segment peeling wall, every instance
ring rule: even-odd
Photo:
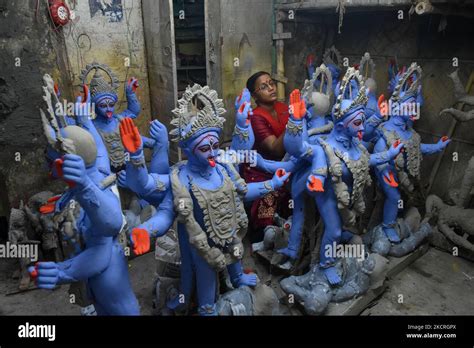
[[[101,11],[98,7],[99,1],[68,1],[75,14],[76,19],[65,28],[64,33],[70,67],[71,79],[77,92],[80,86],[79,76],[81,71],[86,65],[95,61],[109,65],[117,76],[120,82],[118,92],[119,102],[116,108],[118,112],[126,109],[125,84],[132,76],[139,80],[139,86],[137,94],[142,106],[142,111],[136,122],[143,134],[148,135],[148,124],[151,118],[147,66],[145,56],[145,45],[144,40],[141,1],[131,0],[114,1],[122,5],[121,21],[119,7],[115,7],[116,11]],[[126,60],[129,57],[129,67]]]
[[[177,91],[176,66],[175,51],[173,13],[171,0],[163,0],[159,2],[152,0],[142,0],[144,36],[146,48],[146,62],[148,69],[148,77],[150,92],[151,109],[155,118],[162,122],[170,131],[171,111],[176,107]],[[170,152],[169,150],[170,161],[174,162],[178,162],[178,149],[176,143],[170,141]]]
[[[0,183],[1,216],[9,216],[9,207],[18,206],[20,199],[27,199],[31,194],[50,186],[43,158],[43,151],[46,142],[42,130],[39,108],[42,104],[42,75],[49,72],[60,85],[65,86],[62,91],[65,98],[70,97],[69,83],[67,73],[67,59],[65,55],[65,45],[61,32],[53,32],[45,2],[41,1],[37,12],[36,1],[0,1],[0,179],[5,182]]]
[[[245,86],[247,79],[254,73],[261,70],[272,72],[272,21],[273,9],[272,0],[242,0],[238,1],[226,0],[220,0],[222,41],[221,50],[221,62],[222,96],[224,100],[227,112],[223,139],[230,140],[233,131],[235,114],[234,104],[235,98]],[[239,67],[234,66],[235,58],[239,58]]]

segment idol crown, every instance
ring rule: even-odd
[[[398,81],[394,89],[393,93],[391,97],[392,101],[397,102],[403,97],[414,96],[418,93],[418,88],[421,83],[422,71],[421,67],[415,62],[410,65],[410,66],[405,73],[401,77]]]
[[[363,82],[363,78],[359,71],[352,67],[347,69],[347,70],[341,82],[338,95],[334,107],[334,117],[336,121],[342,119],[347,112],[359,106],[365,106],[367,102],[368,98],[366,94],[365,87]],[[344,98],[346,90],[351,84],[352,79],[356,81],[358,85],[356,98],[351,98],[351,102],[350,105],[343,109],[342,106],[342,102]]]
[[[171,124],[175,128],[170,131],[171,141],[182,142],[188,140],[199,134],[205,130],[214,130],[219,133],[222,130],[225,119],[221,116],[226,112],[222,99],[218,99],[218,95],[216,91],[211,89],[207,86],[203,87],[195,83],[192,87],[188,86],[183,94],[182,98],[178,100],[178,107],[172,110],[173,116]]]
[[[92,64],[88,64],[85,69],[81,73],[80,78],[82,84],[87,84],[87,78],[90,72],[94,69],[94,74],[90,82],[89,86],[92,99],[101,94],[112,94],[116,95],[118,86],[118,80],[116,76],[112,71],[108,65],[93,62]],[[100,71],[101,70],[110,78],[110,83],[105,80]]]

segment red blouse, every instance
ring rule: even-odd
[[[261,107],[258,107],[253,110],[253,116],[250,117],[252,128],[254,132],[255,138],[254,150],[257,150],[264,158],[272,160],[282,160],[279,157],[272,154],[267,153],[261,146],[262,143],[267,137],[272,135],[278,138],[285,130],[289,116],[288,106],[284,103],[280,102],[276,102],[274,106],[277,115],[277,119],[276,121],[267,110]]]
[[[267,110],[261,107],[258,107],[253,110],[253,114],[250,118],[252,127],[255,137],[255,142],[253,148],[266,159],[279,161],[283,158],[268,153],[262,148],[261,144],[267,137],[272,135],[278,138],[285,131],[289,116],[288,106],[284,103],[280,102],[276,102],[274,106],[278,120],[275,120]],[[273,174],[266,173],[261,171],[256,168],[245,165],[243,171],[243,175],[246,182],[261,182],[272,178]]]

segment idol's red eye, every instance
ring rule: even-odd
[[[358,127],[359,126],[363,123],[362,122],[361,120],[356,120],[356,122],[355,120],[353,124]]]
[[[209,151],[211,148],[209,145],[206,145],[201,147],[200,146],[199,150],[204,153]]]

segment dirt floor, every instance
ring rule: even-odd
[[[389,288],[362,313],[362,315],[474,315],[474,263],[430,247],[430,250],[390,281]],[[80,307],[69,302],[68,286],[62,286],[55,291],[39,290],[32,290],[15,294],[19,279],[12,279],[12,275],[16,267],[16,260],[4,259],[0,261],[0,315],[80,315]],[[130,274],[135,293],[140,303],[142,315],[153,315],[153,306],[152,308],[156,266],[153,252],[130,261]],[[253,270],[259,275],[260,280],[273,287],[277,287],[278,283],[259,262],[247,257],[244,266]],[[288,314],[299,315],[297,311],[282,306],[282,314]],[[403,303],[398,302],[399,294],[403,295]]]
[[[474,315],[474,263],[431,247],[428,252],[391,280],[389,287],[379,299],[373,302],[371,307],[365,310],[361,315]],[[399,295],[403,295],[403,303],[398,303]]]

